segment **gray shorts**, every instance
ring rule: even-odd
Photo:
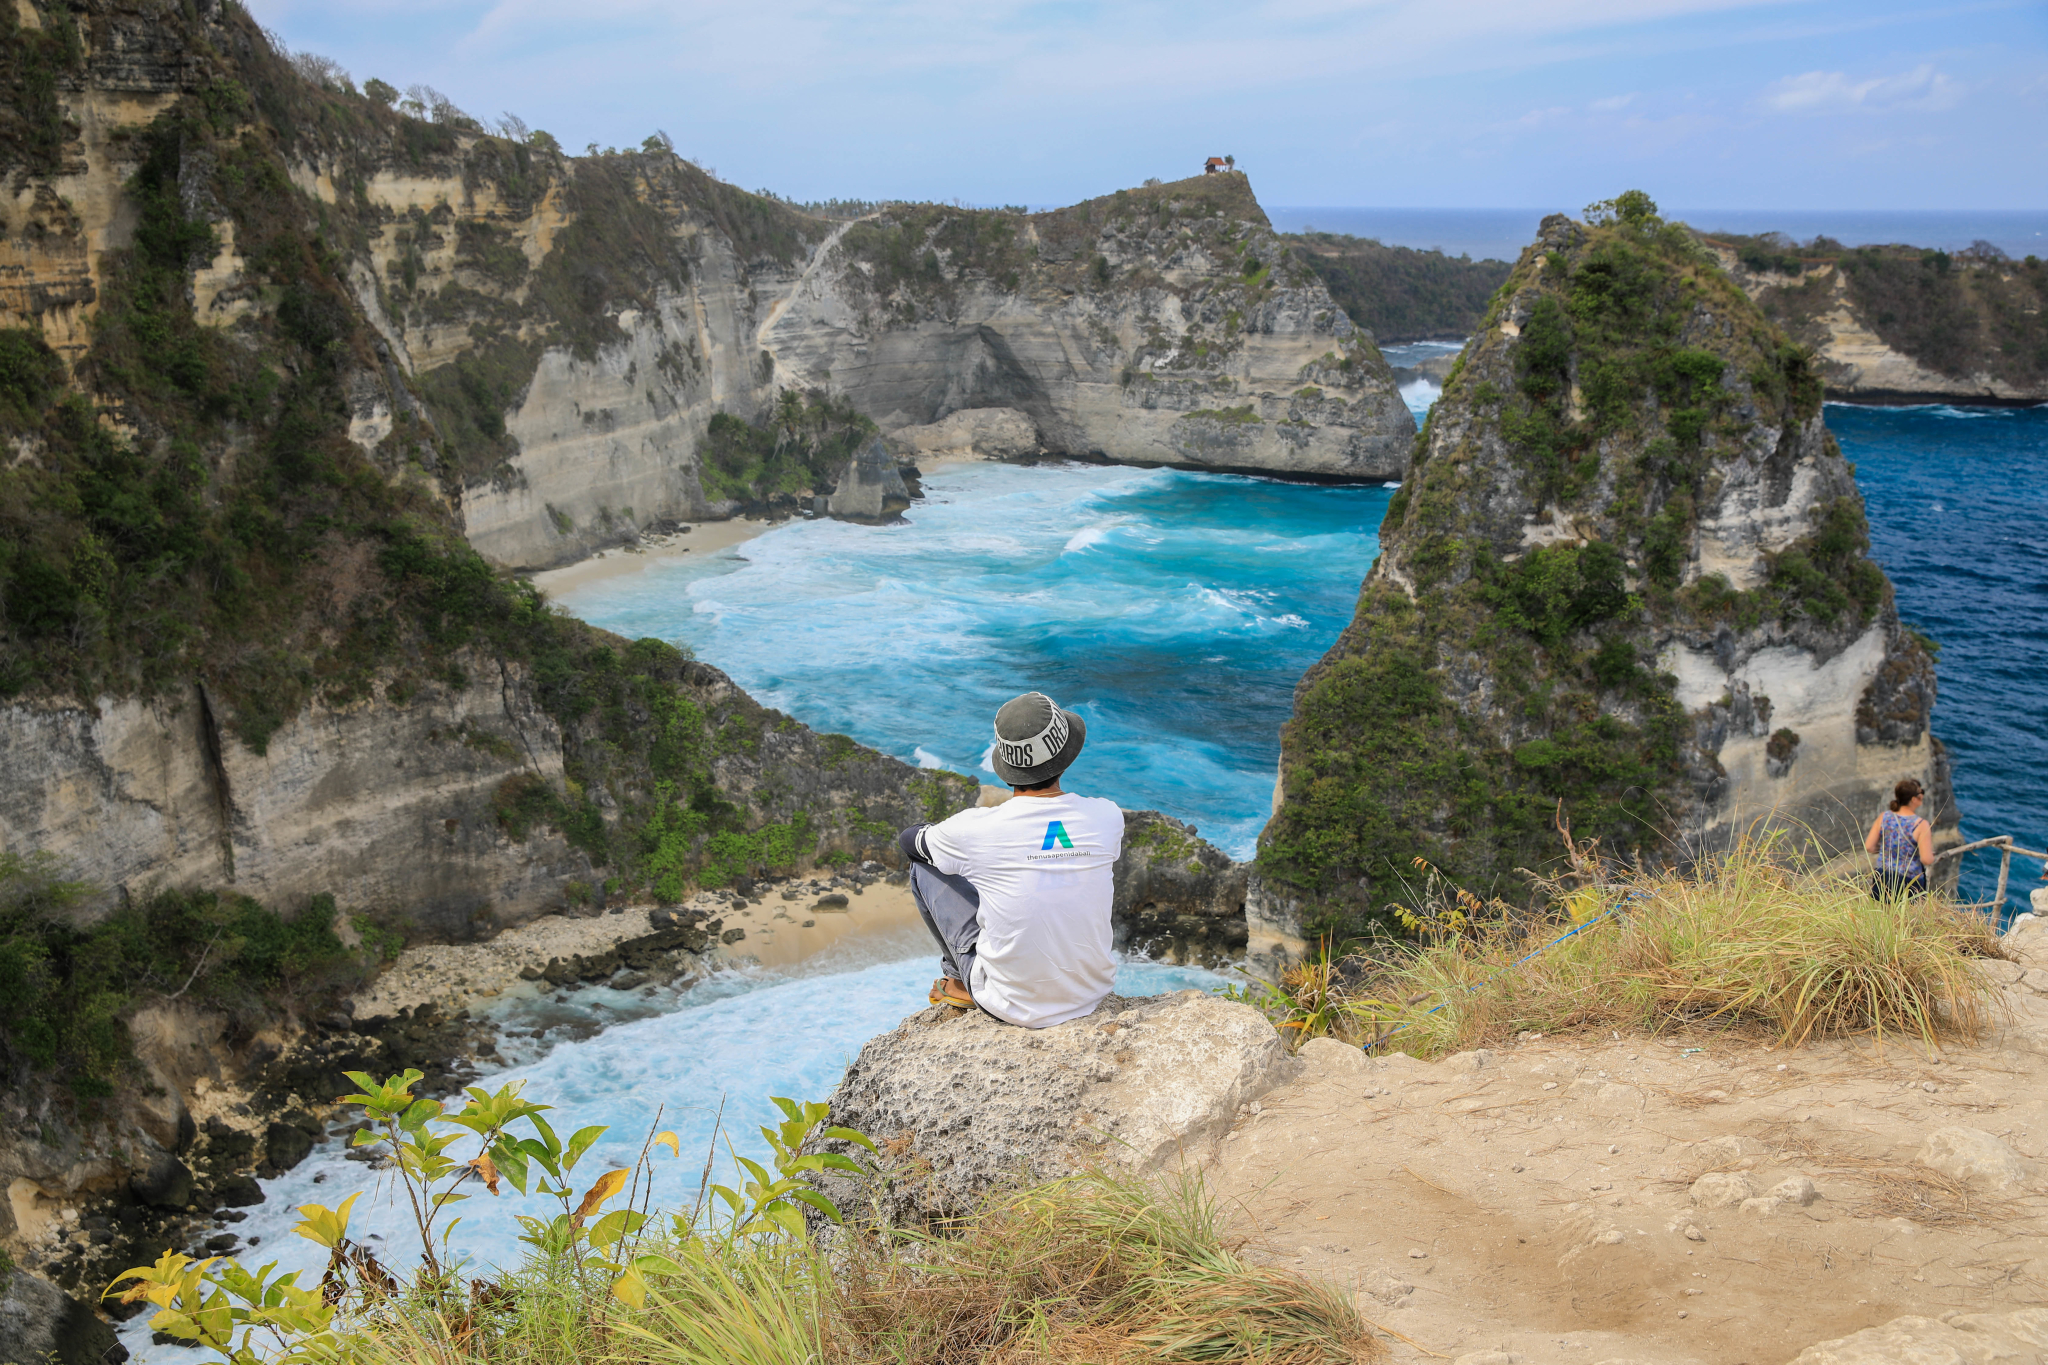
[[[910,887],[922,919],[940,947],[943,974],[967,984],[971,994],[973,969],[978,938],[978,892],[966,878],[943,874],[924,864],[914,863],[910,871]]]

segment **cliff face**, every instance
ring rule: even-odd
[[[1888,581],[1868,558],[1865,522],[1853,480],[1821,417],[1821,385],[1803,350],[1789,343],[1685,231],[1631,202],[1632,217],[1590,227],[1553,216],[1495,299],[1419,439],[1351,627],[1301,683],[1283,741],[1280,805],[1262,840],[1253,933],[1287,936],[1321,913],[1377,913],[1425,857],[1470,886],[1513,892],[1515,867],[1541,868],[1559,849],[1550,822],[1560,801],[1578,836],[1599,835],[1608,853],[1680,861],[1737,839],[1756,822],[1788,825],[1829,851],[1854,847],[1893,783],[1908,775],[1928,782],[1940,837],[1955,837],[1944,751],[1926,728],[1935,688],[1930,654],[1898,622]]]
[[[1031,423],[1034,453],[1332,478],[1391,478],[1413,424],[1376,349],[1272,232],[1242,176],[1201,177],[1037,215],[907,206],[837,226],[719,184],[666,152],[571,159],[469,132],[449,133],[422,154],[412,128],[375,129],[301,148],[294,183],[356,226],[348,280],[396,364],[435,400],[436,424],[459,460],[465,532],[492,562],[525,569],[569,561],[665,520],[725,515],[745,501],[809,495],[807,485],[731,469],[706,454],[715,416],[766,417],[779,392],[804,391],[840,402],[890,432],[927,426],[963,410],[1012,410]],[[396,419],[366,390],[351,430],[365,443],[391,439]],[[230,247],[211,269],[229,281],[243,272]]]
[[[2037,256],[2014,262],[1992,249],[1952,254],[1899,246],[1846,249],[1824,240],[1803,248],[1768,239],[1708,240],[1708,245],[1749,296],[1796,341],[1813,349],[1830,397],[1873,402],[2037,403],[2048,400],[2048,267]]]
[[[888,431],[926,427],[962,410],[997,409],[1023,414],[1049,455],[1350,480],[1393,478],[1414,425],[1369,334],[1356,327],[1298,256],[1272,230],[1243,176],[1231,173],[1124,191],[1051,213],[1028,215],[900,205],[838,232],[790,295],[773,308],[760,336],[780,382],[841,393]]]
[[[717,674],[652,641],[634,646],[553,615],[533,592],[496,576],[462,534],[520,561],[517,537],[544,527],[556,554],[624,533],[651,509],[703,510],[691,452],[716,403],[752,403],[766,380],[752,337],[754,288],[803,251],[789,211],[719,185],[670,157],[603,158],[578,166],[552,152],[401,117],[354,94],[309,85],[235,6],[109,0],[81,6],[9,5],[0,90],[7,288],[0,292],[0,580],[0,849],[50,854],[64,876],[93,883],[86,921],[162,887],[231,887],[289,915],[316,893],[439,936],[468,936],[575,901],[677,889],[887,847],[886,832],[975,793],[763,711]],[[580,502],[522,482],[526,454],[571,464]],[[819,430],[839,409],[797,406],[796,427]]]

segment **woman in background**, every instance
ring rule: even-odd
[[[1910,778],[1897,783],[1888,811],[1882,812],[1871,827],[1865,842],[1866,850],[1874,855],[1875,874],[1871,890],[1873,899],[1884,900],[1926,894],[1935,857],[1932,846],[1931,825],[1917,813],[1925,797],[1921,782]]]

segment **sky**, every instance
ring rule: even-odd
[[[1581,204],[1637,187],[1667,205],[1753,209],[2048,209],[2048,0],[1172,0],[378,0],[246,0],[255,17],[292,49],[334,58],[357,79],[432,86],[486,122],[511,112],[569,148],[636,145],[660,128],[684,155],[730,182],[799,199],[890,198],[1047,206],[1198,171],[1205,156],[1233,154],[1267,205],[1474,207]]]

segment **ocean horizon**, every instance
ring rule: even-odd
[[[1727,209],[1669,207],[1664,216],[1687,223],[1703,232],[1748,235],[1782,231],[1803,244],[1824,235],[1850,246],[1901,244],[1959,252],[1983,239],[2015,258],[2048,254],[2048,210],[1875,210]],[[1266,206],[1267,216],[1279,232],[1325,231],[1375,239],[1387,245],[1512,262],[1533,239],[1543,217],[1558,212],[1580,216],[1583,205],[1560,205],[1547,208],[1392,208],[1329,206]]]

